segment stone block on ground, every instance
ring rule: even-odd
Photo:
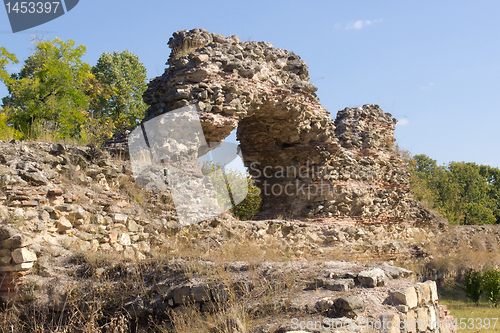
[[[332,280],[328,280],[324,281],[323,287],[326,289],[334,291],[346,291],[352,289],[355,285],[354,279],[336,279]]]
[[[410,287],[403,290],[395,291],[392,295],[394,299],[397,303],[402,304],[408,306],[409,310],[415,308],[418,304],[418,300],[416,291],[414,287]]]
[[[210,295],[211,295],[209,286],[207,285],[198,285],[200,286],[195,286],[191,287],[191,295],[195,302],[205,302],[210,300]]]
[[[358,274],[357,278],[359,282],[362,286],[371,288],[385,285],[387,278],[384,271],[382,269],[378,268],[374,268],[374,269],[362,271]]]
[[[26,271],[33,267],[34,262],[25,262],[27,263],[13,264],[4,266],[0,266],[0,272],[17,272]]]
[[[344,316],[349,318],[353,318],[357,317],[358,313],[364,308],[364,302],[357,297],[353,296],[348,296],[346,297],[342,297],[336,300],[334,304],[335,312],[340,316]]]
[[[18,248],[13,251],[12,254],[13,261],[17,264],[19,264],[27,262],[32,262],[36,261],[37,257],[35,253],[25,248]]]
[[[182,304],[188,304],[192,301],[191,296],[191,288],[188,286],[184,286],[176,288],[172,291],[172,293],[173,299],[175,304],[181,305]]]

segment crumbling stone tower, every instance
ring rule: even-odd
[[[397,120],[374,104],[340,110],[334,122],[331,118],[329,112],[321,106],[315,92],[317,88],[309,82],[308,68],[303,60],[293,52],[275,48],[268,42],[240,42],[236,36],[226,37],[199,29],[175,32],[168,44],[172,50],[164,74],[151,81],[143,97],[149,108],[146,113],[145,121],[187,105],[196,105],[207,142],[221,142],[236,128],[245,164],[256,180],[263,197],[264,218],[279,214],[287,216],[318,216],[377,221],[395,221],[402,220],[429,221],[433,216],[414,199],[410,191],[408,173],[394,146],[394,131]]]

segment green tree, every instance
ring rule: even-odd
[[[5,68],[9,63],[18,63],[18,60],[14,54],[8,52],[6,48],[4,47],[0,47],[0,81],[4,82],[7,85],[11,82],[11,78]]]
[[[8,52],[5,47],[0,47],[0,81],[4,82],[7,86],[12,80],[6,69],[6,66],[11,63],[18,63],[18,60],[14,54]],[[22,134],[14,129],[13,126],[9,126],[7,113],[2,109],[0,109],[0,140],[5,140],[18,139],[22,137]]]
[[[500,169],[498,168],[492,167],[488,165],[480,165],[480,174],[485,178],[488,185],[488,196],[496,202],[496,206],[493,211],[496,219],[496,224],[500,224]]]
[[[490,269],[483,272],[483,288],[486,296],[491,304],[497,307],[500,300],[500,271],[492,267]]]
[[[142,101],[142,96],[147,88],[146,79],[146,69],[137,56],[126,50],[122,52],[103,53],[98,60],[97,64],[92,68],[92,72],[102,87],[106,87],[106,93],[97,94],[92,100],[91,107],[91,112],[94,118],[103,120],[111,119],[114,127],[114,132],[122,132],[123,130],[135,128],[139,122],[143,119],[147,105]]]
[[[443,168],[438,166],[436,160],[432,159],[426,155],[422,154],[418,155],[415,155],[409,164],[411,177],[411,188],[417,200],[422,202],[431,208],[438,209],[440,201],[440,194],[439,190],[442,186],[443,178],[446,172]]]
[[[10,95],[3,98],[3,106],[8,115],[9,120],[15,128],[20,130],[26,138],[38,138],[45,133],[52,133],[58,138],[81,138],[82,131],[89,105],[89,98],[85,92],[89,83],[92,79],[91,66],[81,60],[87,49],[81,45],[75,46],[75,42],[71,40],[65,42],[56,37],[53,41],[37,41],[34,54],[29,56],[20,72],[12,75],[6,83]]]
[[[417,199],[440,212],[452,224],[491,224],[499,221],[500,209],[500,169],[484,166],[479,166],[474,163],[452,162],[447,166],[438,166],[435,160],[423,154],[413,156],[409,164],[411,176],[411,189]]]
[[[451,207],[459,211],[458,220],[459,224],[473,225],[490,224],[497,222],[494,213],[497,203],[488,195],[490,186],[485,178],[480,173],[480,168],[476,163],[451,162],[448,168],[450,173],[449,177],[450,179],[449,183],[454,184],[453,189],[456,193],[454,193],[452,199],[450,199]]]

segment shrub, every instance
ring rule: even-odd
[[[483,276],[481,272],[473,270],[468,270],[464,276],[464,286],[463,288],[465,292],[467,297],[472,301],[478,304],[481,295],[483,291]]]
[[[500,299],[500,271],[492,267],[488,270],[483,272],[483,288],[485,293],[488,300],[492,305],[497,306]]]
[[[262,199],[260,196],[260,188],[256,187],[252,179],[247,175],[248,193],[245,199],[240,203],[234,207],[232,211],[234,216],[240,220],[250,220],[259,212]]]
[[[225,191],[222,190],[225,185],[228,193],[232,193],[232,198],[236,197],[228,184],[234,185],[232,189],[238,192],[246,190],[240,187],[247,187],[248,193],[244,200],[238,204],[233,206],[231,210],[233,216],[241,220],[249,220],[253,218],[253,216],[259,212],[261,202],[260,191],[255,185],[249,174],[247,172],[246,174],[236,170],[226,170],[222,173],[214,171],[220,170],[224,170],[222,165],[211,162],[205,162],[202,168],[205,175],[209,174],[217,192],[217,198],[220,206],[227,206]],[[220,179],[221,174],[226,179]]]

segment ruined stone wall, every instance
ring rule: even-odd
[[[327,110],[322,107],[315,93],[317,88],[309,82],[308,68],[303,60],[293,52],[275,48],[268,42],[241,42],[234,36],[228,38],[199,29],[175,32],[169,43],[172,50],[164,75],[151,81],[143,99],[149,106],[144,121],[187,105],[196,105],[207,142],[221,142],[236,128],[245,164],[261,189],[264,213],[260,217],[267,218],[280,214],[286,216],[304,216],[351,217],[384,221],[399,221],[403,220],[428,221],[434,217],[414,200],[409,190],[409,177],[401,159],[394,148],[394,129],[397,121],[374,104],[340,110],[334,122]]]
[[[22,286],[22,279],[24,275],[33,265],[37,258],[36,254],[28,249],[27,246],[30,245],[30,238],[23,234],[20,234],[15,228],[3,226],[0,229],[0,300],[4,301],[15,300],[19,297],[19,291]]]

